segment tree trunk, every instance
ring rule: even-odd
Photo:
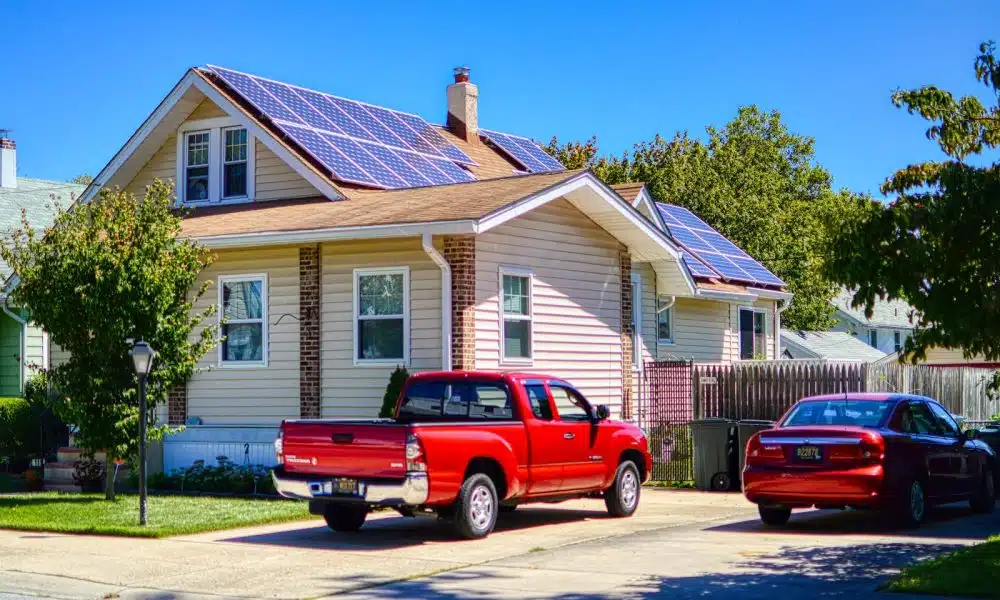
[[[109,452],[106,452],[105,461],[106,475],[105,496],[106,500],[115,500],[115,464]]]

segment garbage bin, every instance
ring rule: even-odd
[[[745,457],[747,443],[752,435],[759,431],[773,428],[775,425],[775,421],[757,420],[741,420],[736,423],[736,428],[737,432],[735,445],[738,458],[737,462],[738,468],[737,474],[735,480],[738,484],[740,489],[742,489],[742,473],[745,466],[746,456]]]
[[[976,434],[976,438],[985,442],[997,453],[1000,454],[1000,424],[994,423],[990,423],[978,429]]]
[[[735,426],[733,421],[726,419],[705,419],[692,422],[691,426],[694,456],[695,487],[702,490],[725,491],[732,489],[737,461],[735,450]]]

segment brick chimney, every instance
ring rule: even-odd
[[[457,136],[469,142],[478,142],[478,90],[477,86],[469,82],[469,67],[456,67],[454,71],[454,83],[447,87],[447,127]]]
[[[4,137],[0,137],[0,188],[17,188],[16,171],[16,145],[14,140]]]

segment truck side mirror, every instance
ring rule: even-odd
[[[602,421],[608,419],[610,415],[610,411],[607,405],[598,405],[595,409],[595,417],[596,421]]]

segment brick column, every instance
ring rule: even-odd
[[[168,424],[173,426],[176,425],[185,425],[187,417],[187,385],[186,382],[171,389],[168,393],[167,403],[168,405]]]
[[[320,299],[321,295],[320,252],[318,246],[299,247],[299,312],[300,408],[300,418],[321,418],[320,367]]]
[[[631,256],[627,249],[619,251],[620,265],[621,322],[622,382],[622,419],[631,419],[633,414],[632,400],[633,396],[632,386],[633,382],[632,366],[633,360],[633,328],[632,307]]]
[[[445,236],[444,241],[443,255],[450,265],[452,274],[452,364],[454,370],[475,370],[475,318],[476,240],[474,235],[468,236]]]

